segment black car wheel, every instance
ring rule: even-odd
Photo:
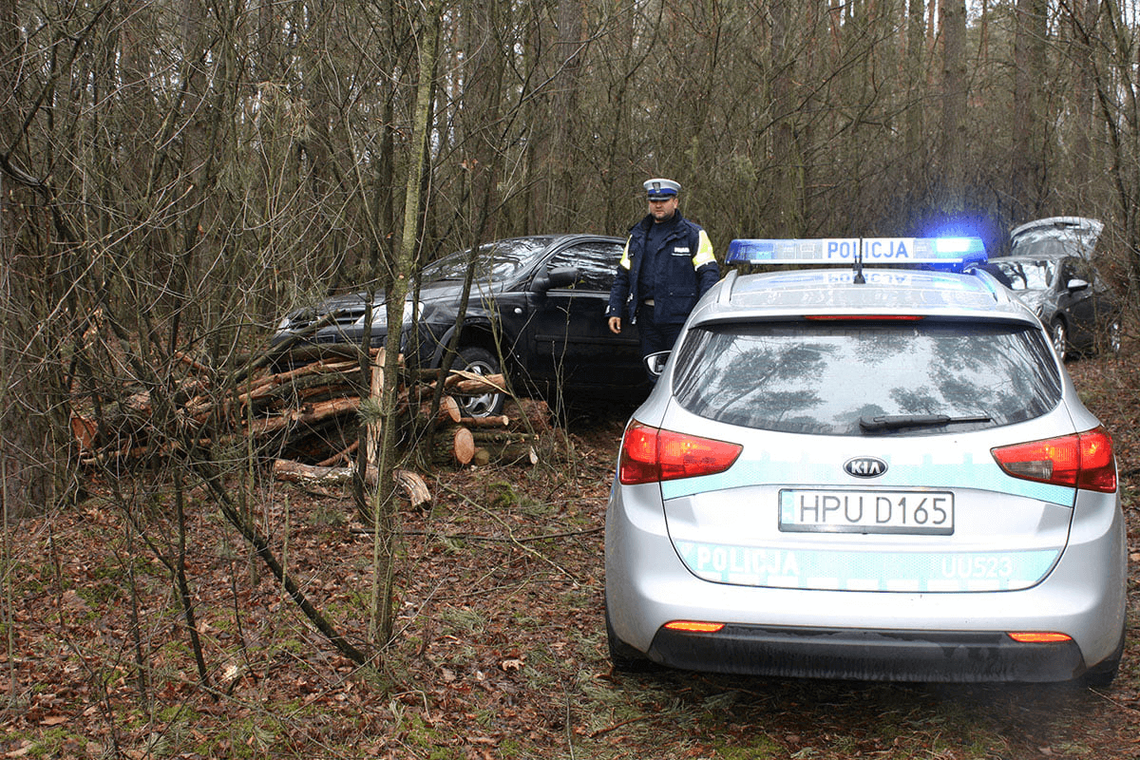
[[[1050,328],[1050,335],[1053,346],[1060,359],[1063,361],[1067,358],[1068,348],[1068,338],[1066,325],[1059,317],[1052,321]]]
[[[474,374],[485,375],[494,375],[500,372],[500,364],[496,356],[486,349],[478,346],[470,346],[458,349],[456,366]],[[465,396],[457,398],[463,415],[471,417],[484,417],[500,415],[504,406],[506,393],[486,393],[476,396]]]
[[[1110,686],[1117,675],[1123,656],[1125,637],[1125,633],[1122,629],[1119,644],[1115,651],[1105,660],[1086,671],[1080,679],[1086,686],[1094,688],[1106,688]]]
[[[1122,327],[1120,319],[1116,318],[1111,321],[1108,326],[1106,331],[1105,348],[1114,355],[1120,352],[1122,344]]]
[[[657,665],[638,650],[621,640],[616,634],[611,623],[607,604],[605,604],[605,622],[609,654],[614,672],[634,673],[641,672],[649,672],[657,669]]]

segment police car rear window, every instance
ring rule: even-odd
[[[1062,381],[1042,331],[1013,324],[926,321],[804,321],[713,326],[689,331],[678,351],[673,393],[681,405],[697,415],[726,423],[767,430],[825,435],[868,435],[865,419],[939,416],[962,420],[948,425],[877,430],[874,435],[926,435],[1002,426],[1036,418],[1054,408],[1061,399]]]

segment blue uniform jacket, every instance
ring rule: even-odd
[[[654,294],[654,322],[662,324],[679,324],[685,320],[699,298],[718,281],[720,274],[709,237],[701,226],[682,217],[678,210],[676,222],[663,242],[658,259],[666,266],[657,285],[660,292]],[[617,316],[635,323],[638,306],[641,302],[639,295],[639,282],[641,263],[650,226],[655,223],[651,214],[632,227],[615,277],[606,311],[606,317]]]

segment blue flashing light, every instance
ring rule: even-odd
[[[983,242],[979,237],[955,237],[921,238],[894,238],[777,239],[737,239],[730,243],[726,260],[728,264],[748,263],[761,264],[841,264],[864,265],[883,264],[906,265],[916,264],[935,265],[964,265],[986,263],[987,257]]]

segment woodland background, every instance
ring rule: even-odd
[[[720,251],[735,237],[919,234],[966,225],[999,251],[1011,225],[1048,214],[1079,214],[1103,218],[1115,243],[1114,275],[1122,285],[1140,281],[1140,25],[1135,4],[1111,0],[809,0],[731,0],[618,2],[480,0],[256,2],[1,2],[0,7],[0,247],[0,424],[6,505],[43,507],[75,492],[67,423],[74,383],[103,396],[144,383],[172,382],[187,371],[174,356],[179,350],[222,372],[247,362],[285,310],[334,290],[406,282],[425,259],[498,237],[563,230],[621,234],[644,212],[639,183],[648,176],[672,176],[685,186],[683,211],[706,226]],[[112,363],[83,346],[95,316],[125,342],[129,361]]]
[[[272,328],[287,310],[345,289],[386,287],[400,301],[422,264],[441,254],[505,236],[568,231],[621,234],[644,213],[643,179],[667,175],[683,183],[682,211],[708,229],[718,252],[734,237],[905,235],[970,230],[1000,252],[1010,226],[1049,214],[1092,215],[1108,223],[1105,269],[1130,299],[1140,281],[1140,10],[1124,0],[648,0],[613,2],[573,0],[276,0],[128,0],[35,2],[0,0],[0,498],[3,508],[2,601],[11,701],[18,697],[19,580],[28,569],[26,521],[70,517],[96,493],[119,518],[116,568],[154,561],[163,569],[197,684],[215,694],[218,664],[200,642],[193,582],[194,519],[218,509],[265,564],[290,534],[265,517],[264,450],[221,437],[222,413],[188,436],[179,408],[189,382],[227,399],[260,368]],[[367,597],[355,601],[369,618],[348,657],[369,661],[394,639],[391,578],[399,575],[393,500],[385,487],[356,497],[358,510],[377,515]],[[84,463],[71,423],[78,409],[109,426],[143,392],[149,399],[146,474]],[[138,609],[128,634],[137,695],[154,694]],[[377,414],[384,419],[395,401],[387,395]]]

